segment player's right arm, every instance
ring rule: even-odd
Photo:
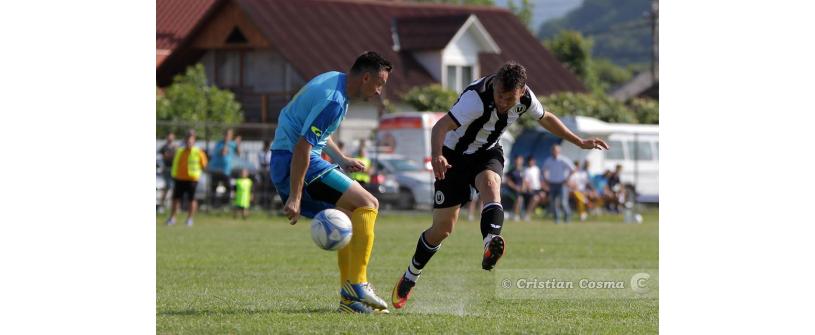
[[[302,197],[302,192],[306,173],[309,163],[309,158],[312,146],[304,137],[300,138],[293,148],[290,169],[290,194],[283,210],[289,219],[291,225],[296,224],[300,214],[300,204]]]
[[[283,211],[290,218],[290,224],[295,224],[299,218],[300,212],[300,205],[305,177],[308,167],[312,148],[317,145],[324,139],[330,136],[327,131],[333,123],[342,115],[343,108],[337,101],[330,101],[320,110],[314,112],[307,118],[299,132],[300,136],[292,151],[292,158],[290,168],[290,194]]]
[[[483,110],[483,104],[477,93],[472,90],[468,90],[461,94],[456,102],[451,108],[448,114],[435,123],[431,133],[431,163],[433,168],[434,174],[437,179],[444,179],[447,169],[452,167],[447,161],[442,152],[442,148],[445,136],[450,131],[469,124],[478,117],[480,116]]]
[[[447,161],[445,157],[442,154],[442,147],[445,136],[448,131],[458,128],[458,126],[448,113],[433,126],[431,134],[431,162],[436,179],[443,179],[448,168],[452,167]]]

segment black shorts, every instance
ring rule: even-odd
[[[197,187],[198,181],[187,181],[174,179],[174,185],[172,197],[174,200],[177,199],[184,201],[185,199],[190,200],[195,200],[195,192]]]
[[[499,145],[480,154],[466,155],[457,154],[451,149],[444,147],[442,153],[452,167],[445,174],[445,179],[435,181],[434,204],[434,208],[446,208],[466,204],[470,199],[471,194],[470,187],[475,188],[475,178],[481,171],[490,170],[501,176],[503,175],[504,162],[503,151]]]

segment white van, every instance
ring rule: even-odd
[[[658,202],[659,186],[659,125],[651,125],[608,123],[594,118],[579,116],[569,116],[562,119],[565,125],[582,137],[598,137],[606,140],[610,147],[610,151],[590,150],[583,150],[564,140],[562,146],[562,153],[573,160],[589,160],[591,174],[601,173],[605,170],[613,170],[618,163],[622,166],[621,182],[634,184],[641,202]]]
[[[447,113],[431,112],[398,112],[384,115],[380,120],[377,133],[378,151],[397,154],[414,160],[423,162],[428,170],[433,170],[430,163],[431,147],[431,136],[432,128],[438,120],[444,117]],[[499,139],[499,144],[503,146],[505,159],[508,160],[510,150],[515,138],[506,131]]]

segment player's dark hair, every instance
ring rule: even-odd
[[[378,73],[383,70],[389,72],[393,69],[391,63],[375,52],[371,51],[366,51],[357,58],[351,68],[351,74],[358,74],[366,72],[373,73]]]
[[[503,90],[508,91],[525,87],[527,79],[526,69],[521,65],[514,61],[510,61],[502,65],[499,69],[496,75],[496,80],[500,85]]]

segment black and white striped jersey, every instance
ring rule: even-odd
[[[470,154],[479,153],[496,146],[500,137],[505,130],[523,114],[528,113],[537,119],[541,119],[544,115],[544,108],[529,87],[525,86],[525,91],[518,104],[509,109],[508,113],[498,114],[495,106],[493,92],[493,82],[496,75],[491,75],[479,79],[471,84],[462,92],[457,101],[452,107],[448,114],[459,127],[447,133],[443,145],[459,154]]]

